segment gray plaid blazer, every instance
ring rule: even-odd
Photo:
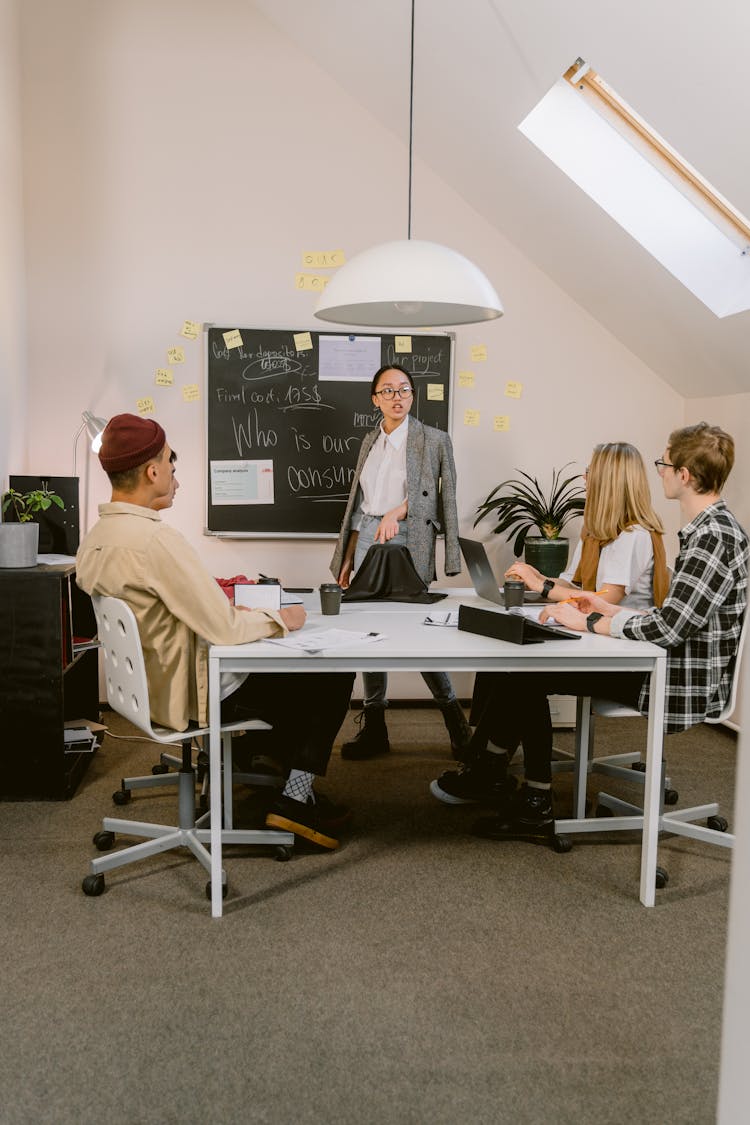
[[[456,501],[456,473],[451,440],[445,432],[425,425],[413,417],[409,417],[406,458],[408,509],[406,522],[407,545],[416,569],[427,584],[435,579],[435,543],[437,534],[445,535],[445,574],[452,575],[459,573],[461,568]],[[351,529],[352,519],[361,502],[360,476],[369,452],[381,431],[379,426],[368,433],[363,440],[339,537],[330,567],[333,576],[338,578]]]

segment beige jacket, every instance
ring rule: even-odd
[[[138,623],[149,685],[151,720],[178,730],[185,730],[190,720],[207,723],[208,681],[207,644],[240,644],[272,636],[284,635],[287,631],[279,614],[270,610],[236,610],[214,579],[206,570],[195,551],[180,533],[163,523],[158,512],[140,506],[119,502],[99,506],[100,519],[82,541],[76,557],[77,584],[88,593],[121,598],[130,606]]]

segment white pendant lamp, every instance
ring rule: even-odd
[[[334,274],[319,299],[314,315],[319,319],[342,324],[404,328],[475,323],[503,316],[503,308],[495,289],[479,268],[458,252],[437,243],[411,239],[413,135],[414,20],[415,0],[412,0],[409,148],[408,217],[407,239],[380,244],[356,255]]]

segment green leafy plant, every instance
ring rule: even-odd
[[[553,470],[551,488],[546,495],[537,479],[520,470],[516,470],[522,479],[508,479],[495,487],[484,502],[478,506],[474,526],[490,515],[498,521],[493,530],[496,534],[506,533],[507,542],[514,538],[513,549],[516,558],[522,554],[527,536],[535,527],[545,539],[557,539],[568,522],[582,513],[585,501],[585,489],[577,483],[580,478],[577,473],[561,479],[563,471],[573,462],[569,462],[560,470]]]
[[[55,493],[45,486],[41,488],[22,493],[10,487],[2,496],[2,513],[4,518],[8,511],[12,509],[18,522],[23,523],[33,521],[37,514],[47,510],[54,504],[64,510],[65,506],[64,501]]]

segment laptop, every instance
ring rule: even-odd
[[[500,606],[504,606],[504,600],[502,592],[499,588],[483,543],[465,538],[459,538],[459,543],[470,574],[475,591],[479,596]],[[537,600],[536,594],[532,600]]]

